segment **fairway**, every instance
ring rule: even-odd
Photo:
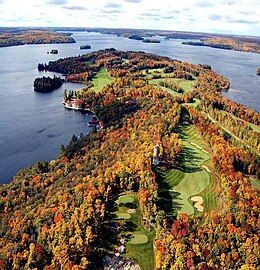
[[[153,242],[155,235],[155,231],[147,231],[142,225],[142,213],[137,195],[135,193],[122,194],[116,201],[116,204],[119,210],[115,212],[115,221],[120,220],[123,224],[127,225],[131,225],[132,229],[130,230],[126,229],[120,232],[120,237],[126,239],[125,247],[126,247],[125,251],[122,255],[125,257],[130,258],[136,260],[138,264],[142,270],[154,270],[154,259]],[[128,204],[132,204],[130,208],[128,208]],[[128,212],[130,209],[133,211]]]
[[[260,190],[260,179],[252,178],[250,178],[251,185],[257,189]]]
[[[151,84],[161,88],[162,89],[170,93],[170,94],[177,95],[181,95],[185,93],[187,93],[193,90],[193,87],[196,81],[197,80],[188,80],[176,78],[161,78],[159,79],[152,79],[149,81],[150,83]],[[178,93],[169,88],[161,86],[160,87],[159,83],[164,80],[168,80],[168,81],[176,83],[180,85],[183,91],[183,93]]]
[[[202,139],[194,125],[179,125],[176,130],[183,142],[184,149],[179,156],[179,162],[175,169],[171,169],[166,172],[157,171],[160,183],[160,194],[163,198],[161,204],[168,210],[168,214],[171,214],[175,212],[182,212],[191,215],[195,213],[194,203],[189,199],[196,195],[200,195],[203,199],[203,203],[202,205],[207,211],[216,207],[216,199],[215,192],[211,189],[208,188],[211,181],[210,172],[205,169],[204,163],[210,160],[209,153],[205,150],[206,146],[205,142]],[[210,192],[204,193],[204,189]],[[172,206],[168,207],[171,202]]]
[[[93,86],[90,89],[97,92],[101,91],[103,88],[103,87],[107,85],[113,81],[113,78],[110,76],[105,68],[104,68],[97,72],[97,73],[94,77],[92,81]]]

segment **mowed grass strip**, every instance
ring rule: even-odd
[[[210,160],[210,155],[205,152],[206,144],[194,126],[190,125],[179,125],[176,131],[180,134],[179,135],[183,142],[184,148],[179,158],[178,169],[172,169],[166,172],[157,172],[159,178],[161,191],[168,191],[168,193],[173,192],[173,196],[172,207],[175,211],[184,212],[190,215],[194,214],[195,212],[193,205],[194,203],[189,199],[196,195],[202,196],[204,201],[203,206],[205,210],[215,209],[216,205],[216,196],[214,190],[215,190],[212,182],[212,190],[208,185],[213,181],[212,178],[208,172],[201,167],[206,162]],[[202,194],[203,190],[207,190],[208,191]],[[170,196],[169,198],[169,204],[170,202]]]
[[[164,184],[171,188],[170,189],[176,186],[181,182],[185,175],[185,173],[180,170],[174,169],[170,169],[169,171],[165,172],[161,172],[159,171],[157,172],[160,179],[164,181]],[[165,188],[167,188],[166,186]]]
[[[260,179],[252,178],[250,178],[251,185],[257,189],[260,190]]]
[[[94,91],[99,92],[103,89],[103,87],[107,85],[113,81],[113,79],[108,73],[107,69],[104,68],[97,72],[97,73],[94,77],[92,81],[93,86],[90,89]]]
[[[153,242],[155,235],[155,230],[147,231],[142,225],[142,213],[138,197],[135,193],[128,193],[127,194],[123,194],[117,199],[116,203],[119,209],[115,214],[116,216],[119,215],[125,224],[132,224],[132,228],[131,231],[121,231],[121,237],[128,239],[126,242],[126,251],[122,256],[135,260],[138,264],[142,270],[154,270],[154,259]],[[128,207],[128,203],[136,205],[135,212],[131,213],[132,214],[127,213]],[[115,217],[115,221],[119,218]]]
[[[181,95],[189,92],[193,90],[193,87],[196,81],[196,79],[192,80],[188,80],[176,78],[160,78],[158,79],[152,79],[148,82],[150,82],[150,84],[157,86],[166,91],[170,93],[171,94],[177,95]],[[164,81],[167,80],[175,83],[180,85],[183,91],[183,93],[178,93],[169,88],[160,86],[159,83],[162,81]]]

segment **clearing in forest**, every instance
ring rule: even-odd
[[[161,88],[162,89],[170,93],[170,94],[177,95],[181,95],[189,92],[193,90],[193,87],[196,81],[194,78],[194,80],[190,80],[175,78],[160,78],[158,79],[152,79],[150,80],[150,84],[154,85]],[[162,82],[163,81],[170,81],[168,82],[179,84],[182,90],[181,94],[167,87],[160,86],[160,82]]]
[[[97,72],[92,81],[93,86],[90,89],[97,92],[101,91],[103,88],[103,87],[107,85],[113,81],[113,79],[108,73],[107,69],[104,68]]]
[[[123,194],[117,199],[116,204],[118,209],[115,213],[115,221],[120,223],[124,230],[120,233],[120,237],[125,240],[125,253],[123,253],[123,256],[135,260],[141,268],[143,270],[154,270],[154,258],[153,243],[155,232],[146,230],[142,224],[142,213],[141,209],[137,195],[132,193],[130,194]],[[128,215],[126,219],[124,215]]]
[[[163,208],[168,209],[167,213],[171,215],[177,212],[182,212],[191,215],[195,213],[194,202],[192,202],[191,197],[198,195],[202,197],[203,201],[202,207],[207,211],[216,207],[216,195],[214,189],[215,189],[209,168],[205,169],[205,163],[211,159],[208,153],[205,149],[206,145],[196,129],[193,125],[180,124],[176,130],[183,142],[184,148],[179,158],[179,162],[177,167],[166,172],[159,171],[158,174],[160,180],[160,190],[159,194],[161,203]],[[168,207],[170,203],[172,207]],[[206,189],[208,193],[204,192]]]

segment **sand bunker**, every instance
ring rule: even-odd
[[[128,208],[127,213],[132,214],[136,213],[136,210],[134,209],[129,209]]]
[[[203,200],[204,199],[200,196],[194,196],[190,199],[194,202],[195,202],[194,206],[199,212],[203,212],[204,211],[204,207],[202,206]]]
[[[203,198],[200,196],[194,196],[190,199],[194,202],[198,202],[202,204],[203,202]]]

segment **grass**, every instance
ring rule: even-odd
[[[260,133],[260,126],[258,126],[248,122],[249,126],[256,132]]]
[[[186,173],[184,178],[177,186],[173,188],[173,191],[180,193],[178,200],[182,200],[179,202],[181,206],[180,212],[186,213],[190,215],[194,214],[194,210],[193,203],[191,203],[190,198],[191,197],[197,195],[203,191],[208,185],[210,181],[210,177],[208,172],[207,172],[203,170],[193,173]],[[204,207],[204,202],[203,205]]]
[[[190,198],[193,196],[198,195],[203,197],[203,206],[206,211],[209,211],[216,208],[217,200],[216,198],[214,181],[211,174],[201,167],[201,166],[210,161],[210,157],[206,150],[205,150],[207,146],[198,132],[195,126],[182,124],[176,130],[183,142],[184,148],[179,157],[179,162],[177,167],[166,172],[157,171],[157,175],[159,176],[159,188],[160,190],[159,195],[161,204],[168,214],[172,214],[176,212],[184,212],[190,215],[196,213]]]
[[[148,237],[144,234],[137,232],[132,234],[131,233],[131,238],[128,243],[131,244],[137,245],[138,244],[146,244],[148,241]]]
[[[135,260],[138,264],[142,270],[154,270],[154,261],[153,242],[155,235],[155,231],[147,231],[142,225],[142,214],[138,198],[135,194],[131,193],[132,194],[124,194],[120,196],[116,202],[121,213],[124,212],[126,214],[128,208],[128,204],[132,204],[131,209],[134,203],[135,208],[135,212],[130,214],[127,213],[130,217],[128,220],[124,220],[125,225],[130,229],[121,232],[121,237],[125,237],[126,241],[126,253],[122,256]]]
[[[109,76],[108,71],[104,68],[97,72],[97,73],[94,77],[92,81],[93,86],[89,89],[96,91],[96,92],[100,92],[103,88],[103,87],[107,85],[113,81],[113,78]]]
[[[115,212],[116,218],[117,219],[122,219],[126,220],[131,218],[131,215],[129,213],[125,213],[121,211],[117,211]]]
[[[116,202],[118,204],[123,203],[121,204],[132,203],[134,202],[134,198],[131,196],[127,195],[124,195],[120,196]]]
[[[252,178],[250,178],[250,183],[251,181],[252,186],[259,190],[260,190],[260,179]]]
[[[231,113],[223,111],[221,112],[228,114],[233,118],[237,120],[241,121],[245,123],[250,127],[254,130],[252,131],[258,132],[259,134],[260,130],[260,126],[256,125],[244,120],[243,119],[231,114]]]
[[[159,79],[152,79],[150,80],[150,84],[157,86],[158,86],[162,89],[170,93],[170,94],[177,95],[181,95],[185,93],[187,93],[193,90],[193,85],[195,84],[196,80],[189,80],[174,78],[161,78]],[[164,80],[168,80],[175,83],[178,83],[181,87],[183,91],[183,93],[178,93],[174,91],[169,88],[160,86],[159,83]]]

